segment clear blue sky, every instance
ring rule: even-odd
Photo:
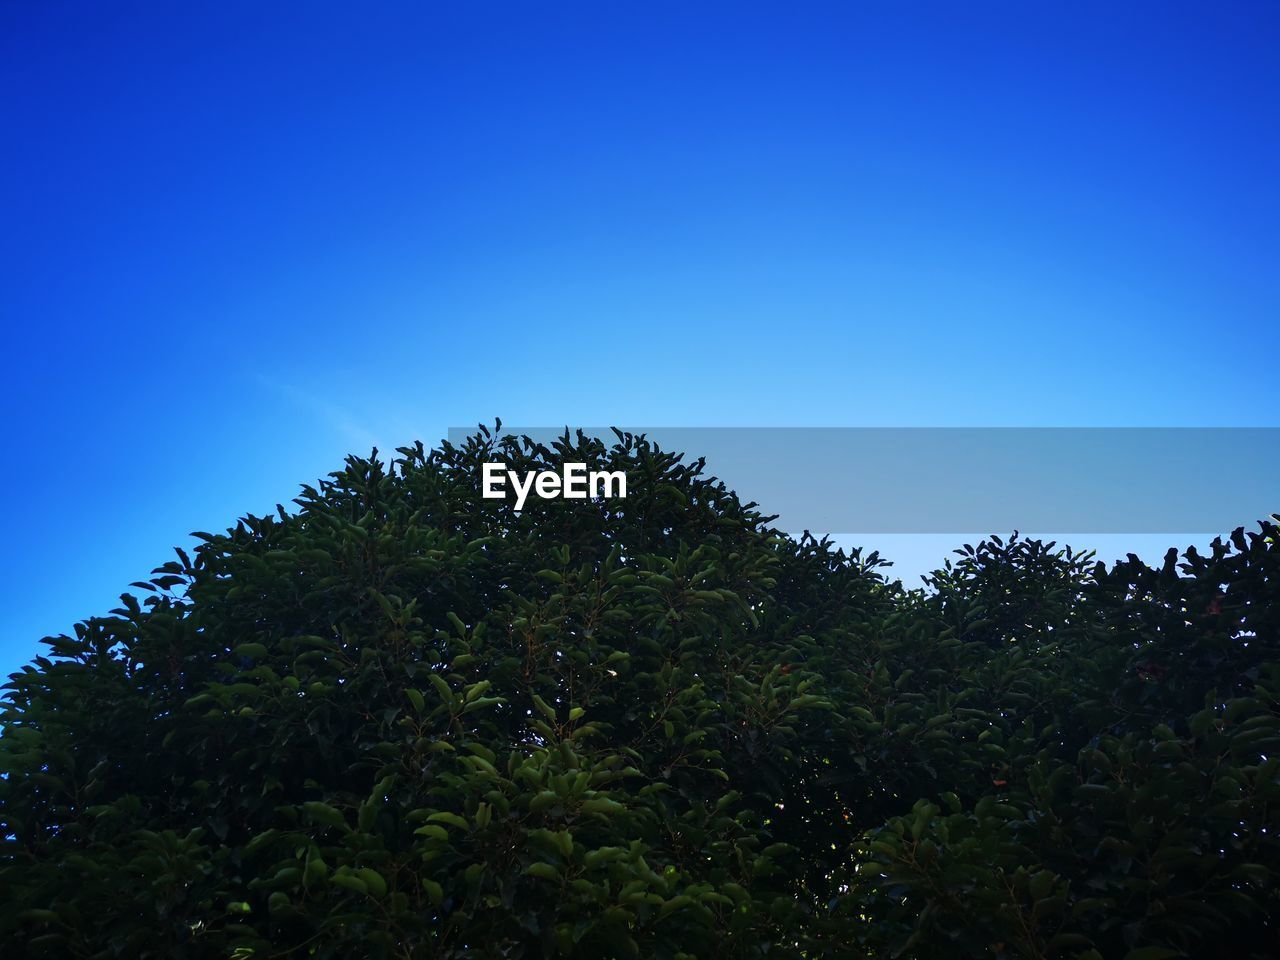
[[[240,513],[268,511],[355,450],[440,438],[448,426],[492,419],[524,423],[743,425],[1276,425],[1280,288],[1280,6],[1273,3],[575,4],[150,4],[32,1],[0,4],[0,177],[4,544],[0,552],[0,672],[38,653],[38,638],[107,608],[195,529],[225,528]]]

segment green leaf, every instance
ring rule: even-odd
[[[326,803],[318,801],[309,801],[302,804],[304,812],[316,823],[332,827],[345,829],[347,825],[344,817],[340,811]]]
[[[579,808],[583,813],[592,814],[617,814],[625,812],[625,807],[616,801],[602,797],[598,797],[585,800]]]
[[[380,898],[386,895],[388,887],[386,881],[378,871],[367,867],[362,867],[355,871],[356,875],[365,883],[368,893],[375,897]]]
[[[429,822],[441,822],[464,830],[469,828],[468,822],[462,817],[454,813],[441,811],[433,813],[427,818]]]
[[[531,876],[546,880],[559,881],[560,877],[559,873],[553,865],[543,862],[535,862],[530,864],[525,868],[524,873]]]
[[[365,881],[355,875],[334,873],[329,879],[330,883],[355,893],[365,895],[369,892]]]
[[[455,695],[446,680],[438,674],[433,673],[429,675],[429,679],[443,703],[447,706],[451,708],[455,705],[456,701]]]

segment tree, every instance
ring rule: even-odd
[[[1015,537],[968,547],[921,592],[884,579],[881,558],[777,533],[771,521],[693,463],[626,433],[611,447],[578,433],[547,446],[481,432],[460,445],[402,448],[392,465],[358,457],[274,515],[247,518],[162,567],[110,616],[85,621],[9,682],[0,739],[0,935],[18,957],[875,957],[1273,956],[1277,813],[1276,527],[1270,523],[1155,571],[1133,559],[1109,571],[1084,556]],[[529,500],[522,512],[479,495],[480,464],[497,459],[522,472],[577,462],[628,474],[625,500]]]

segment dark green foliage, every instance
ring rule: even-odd
[[[1036,541],[990,539],[935,575],[929,591],[906,591],[880,577],[878,560],[783,536],[699,468],[627,435],[611,448],[579,435],[549,449],[480,434],[461,447],[405,448],[392,468],[358,458],[298,499],[299,511],[246,520],[164,567],[113,615],[82,624],[8,684],[0,747],[0,938],[6,956],[170,958],[731,957],[1266,957],[1280,955],[1273,918],[1280,905],[1268,876],[1280,863],[1280,683],[1277,528],[1272,524],[1151,570],[1135,559],[1110,569]],[[478,496],[479,464],[489,459],[523,472],[572,461],[629,472],[627,500],[530,500],[523,513]]]

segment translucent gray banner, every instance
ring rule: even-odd
[[[707,469],[746,500],[756,500],[781,529],[829,534],[870,533],[961,533],[1020,530],[1071,533],[1220,533],[1280,512],[1280,428],[766,428],[632,427],[619,429],[644,434],[664,449],[706,459]],[[544,444],[564,434],[564,428],[503,427],[501,434],[526,435]],[[583,428],[583,432],[611,443],[616,439],[609,428]],[[456,443],[475,432],[475,428],[450,428],[449,439]]]

